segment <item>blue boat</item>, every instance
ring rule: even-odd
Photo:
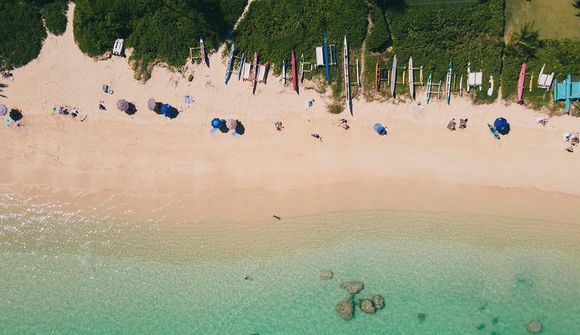
[[[330,62],[328,50],[326,35],[326,33],[324,33],[323,48],[323,57],[325,65],[326,77],[327,82],[330,84],[331,84],[330,70]]]

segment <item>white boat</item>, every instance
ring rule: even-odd
[[[412,99],[415,99],[415,95],[414,76],[413,65],[413,61],[412,57],[410,57],[409,62],[408,74],[409,76],[409,88],[410,94]]]
[[[395,97],[396,86],[397,68],[397,59],[396,54],[393,59],[393,66],[391,72],[391,93],[392,97]]]
[[[349,64],[349,57],[347,39],[345,35],[344,40],[343,58],[344,64],[344,73],[345,85],[346,101],[346,105],[347,109],[351,115],[353,114],[352,110],[352,106],[350,92],[350,87]]]

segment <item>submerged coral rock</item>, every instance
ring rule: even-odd
[[[359,306],[361,310],[362,311],[366,313],[372,314],[373,313],[377,310],[376,309],[372,300],[368,299],[362,299],[360,300],[359,301],[360,305]]]
[[[380,295],[376,295],[372,298],[375,308],[378,309],[382,309],[384,306],[384,300],[382,296]]]
[[[320,278],[323,280],[329,280],[333,278],[333,272],[330,270],[322,270],[320,274]]]
[[[528,332],[533,333],[537,333],[541,332],[542,328],[542,325],[540,321],[538,320],[533,320],[528,322],[527,327]]]
[[[423,320],[424,322],[426,318],[426,314],[424,313],[418,313],[417,316],[418,320],[422,322]]]
[[[349,299],[338,302],[336,306],[336,311],[342,319],[347,321],[353,319],[354,307],[352,299]]]
[[[364,283],[359,281],[347,281],[349,282],[345,282],[340,285],[340,288],[346,289],[349,294],[355,294],[359,293],[363,288],[364,290]]]

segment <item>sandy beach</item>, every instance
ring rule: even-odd
[[[348,210],[400,210],[458,212],[501,215],[577,223],[580,203],[580,150],[569,154],[561,137],[568,131],[580,131],[580,119],[567,116],[551,117],[546,128],[536,124],[536,118],[544,115],[515,104],[474,105],[467,99],[454,97],[450,106],[438,101],[418,107],[416,101],[401,104],[354,101],[354,117],[326,113],[325,98],[306,86],[297,94],[278,77],[270,76],[266,85],[259,83],[254,96],[249,83],[240,81],[234,75],[227,86],[223,81],[225,66],[219,52],[210,57],[211,66],[195,65],[192,83],[163,67],[156,67],[150,80],[143,84],[136,80],[126,58],[115,57],[105,61],[96,61],[82,54],[74,42],[71,24],[63,36],[49,35],[38,58],[26,66],[15,70],[13,82],[2,80],[5,85],[0,103],[23,110],[25,127],[20,129],[0,128],[0,194],[29,203],[58,203],[62,209],[133,218],[157,217],[173,220],[200,221],[209,218],[248,220],[254,218],[269,219],[273,214],[285,217]],[[241,136],[210,132],[210,120],[215,117],[239,119],[246,128]],[[151,97],[177,107],[182,113],[171,121],[148,110],[147,100]],[[512,132],[498,141],[492,137],[486,125],[501,115],[511,123]],[[76,105],[85,121],[52,114],[52,106]],[[131,116],[116,110],[117,99],[126,99],[136,105],[138,112]],[[445,128],[451,118],[469,118],[467,129],[451,132]],[[389,135],[381,138],[372,129],[377,121],[388,126]],[[338,119],[346,117],[351,127],[347,132],[338,126]],[[109,96],[101,90],[101,84],[111,85],[115,93]],[[283,121],[284,129],[279,133],[274,127],[275,121]],[[195,101],[187,106],[183,101],[184,95],[191,95]],[[107,111],[98,111],[99,100],[105,101]],[[315,99],[313,108],[304,107],[309,99]],[[322,141],[313,140],[311,133],[321,134]],[[416,100],[424,102],[421,90]]]

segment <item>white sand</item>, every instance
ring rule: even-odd
[[[15,81],[6,83],[0,103],[23,109],[26,126],[22,129],[0,128],[0,181],[1,191],[21,197],[35,196],[34,201],[69,203],[68,207],[127,214],[127,209],[144,217],[158,216],[199,220],[209,217],[269,217],[275,213],[292,216],[326,211],[361,209],[445,210],[518,215],[579,222],[580,204],[580,152],[567,153],[561,135],[566,131],[580,131],[580,119],[567,116],[551,118],[547,127],[536,125],[538,113],[514,104],[473,105],[466,99],[453,98],[450,106],[436,101],[425,107],[420,116],[415,115],[415,103],[401,104],[354,102],[354,117],[326,113],[324,98],[302,87],[299,96],[273,76],[252,95],[250,83],[238,81],[234,74],[227,87],[223,81],[225,66],[217,53],[211,56],[209,69],[202,65],[194,67],[195,79],[191,83],[164,68],[156,67],[151,78],[145,85],[136,81],[126,59],[116,57],[106,61],[96,61],[82,54],[73,41],[72,28],[70,24],[63,37],[49,36],[38,58],[26,66],[14,71]],[[213,117],[234,118],[242,121],[247,131],[242,137],[210,132],[210,121]],[[151,97],[171,104],[183,112],[175,120],[169,120],[148,110],[146,101]],[[486,124],[503,115],[510,121],[512,132],[498,141],[492,137]],[[83,122],[51,113],[52,105],[75,105],[87,119]],[[131,117],[116,110],[115,102],[122,98],[134,102],[139,111]],[[452,118],[469,118],[467,130],[452,132],[446,131],[446,124]],[[374,122],[381,122],[389,127],[389,135],[381,138],[372,129]],[[346,131],[337,126],[340,117],[348,118],[351,129]],[[107,95],[101,91],[101,84],[110,84],[116,93]],[[183,96],[191,94],[196,101],[188,107],[183,102]],[[275,131],[273,123],[279,120],[285,124],[282,132]],[[108,111],[98,112],[98,100],[104,100]],[[310,137],[311,132],[319,133],[324,140],[320,142]],[[306,110],[305,101],[315,99],[314,108]],[[417,100],[425,101],[420,92]]]

